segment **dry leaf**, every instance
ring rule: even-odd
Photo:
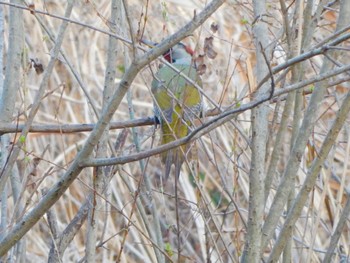
[[[29,4],[28,7],[30,11],[30,12],[32,15],[35,14],[35,5],[33,4]]]
[[[206,69],[206,65],[204,63],[204,56],[206,55],[200,55],[195,59],[195,63],[197,71],[197,72],[199,75],[203,75],[205,73]]]
[[[44,69],[42,64],[37,61],[39,60],[30,59],[32,63],[32,65],[34,68],[37,74],[40,75],[42,72],[43,74]]]
[[[212,23],[210,28],[213,33],[215,34],[218,30],[218,25],[214,22]]]
[[[209,38],[205,38],[204,45],[204,51],[208,58],[213,59],[217,56],[217,52],[214,50],[213,45],[213,37],[207,37]]]
[[[206,66],[207,65],[204,64],[200,65],[198,68],[197,66],[197,71],[199,75],[201,75],[205,74],[206,70]]]

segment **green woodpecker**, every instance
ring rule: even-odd
[[[200,92],[197,88],[178,73],[169,67],[165,65],[156,73],[151,89],[155,99],[154,104],[155,115],[159,121],[161,129],[161,144],[165,144],[184,137],[193,129],[193,123],[194,119],[198,118],[202,110],[202,96]],[[192,59],[193,51],[188,47],[182,43],[178,43],[162,56],[179,71],[185,75],[195,83],[201,86],[201,81]],[[168,151],[161,155],[162,161],[165,165],[165,180],[169,177],[172,164],[175,164],[175,176],[179,176],[182,164],[186,158],[190,158],[190,145],[184,145]]]

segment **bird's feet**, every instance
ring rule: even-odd
[[[155,115],[153,119],[154,119],[155,128],[157,128],[157,127],[160,123],[160,121],[158,117],[156,116]]]

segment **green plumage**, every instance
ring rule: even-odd
[[[164,66],[157,73],[155,78],[152,83],[152,90],[155,100],[155,112],[160,122],[162,134],[161,140],[161,144],[165,144],[186,136],[193,126],[193,120],[200,115],[202,103],[202,97],[199,91],[183,77],[178,73],[168,67]],[[177,177],[179,175],[181,166],[185,158],[188,154],[189,146],[185,145],[166,152],[161,155],[162,160],[166,167],[165,172],[165,178],[168,178],[170,171],[171,165],[175,163],[175,172]],[[173,64],[177,69],[198,84],[201,85],[200,79],[195,68],[189,65]]]

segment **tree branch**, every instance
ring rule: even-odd
[[[0,242],[0,256],[4,255],[46,212],[64,193],[67,189],[77,177],[83,169],[79,164],[84,160],[89,157],[92,152],[94,147],[98,142],[104,131],[120,104],[123,98],[139,71],[145,66],[162,54],[169,48],[174,45],[193,32],[197,28],[226,1],[222,0],[214,0],[207,5],[204,10],[197,15],[186,25],[174,34],[168,37],[157,46],[149,51],[139,59],[133,61],[111,98],[106,108],[101,115],[97,125],[91,133],[83,147],[71,165],[62,177],[40,201],[36,207],[26,214]]]

